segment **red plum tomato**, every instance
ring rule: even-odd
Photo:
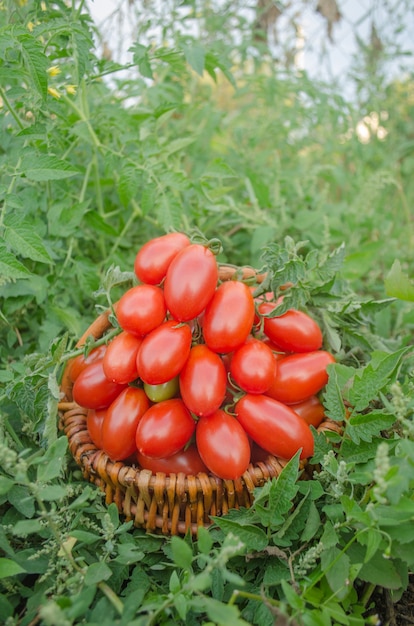
[[[188,409],[198,416],[209,415],[218,409],[222,403],[226,395],[227,375],[225,366],[219,355],[212,351],[205,344],[199,344],[191,348],[189,356],[179,376],[179,383],[181,396]]]
[[[317,393],[327,384],[328,380],[327,366],[335,361],[334,357],[327,351],[320,350],[311,352],[299,354],[291,354],[278,359],[277,364],[276,377],[274,382],[271,387],[267,390],[266,395],[287,404],[295,404],[304,400]]]
[[[103,367],[106,377],[113,382],[121,384],[131,382],[138,378],[137,361],[137,355],[143,339],[125,331],[123,331],[113,339],[109,344],[103,359]]]
[[[80,373],[75,382],[72,389],[73,399],[81,406],[90,409],[99,409],[108,407],[125,387],[125,385],[121,385],[110,381],[106,378],[103,368],[103,362],[102,360],[92,363]]]
[[[137,366],[139,375],[143,382],[152,385],[156,385],[164,383],[177,376],[181,371],[190,353],[192,338],[191,330],[187,324],[180,324],[172,320],[170,320],[160,325],[144,338],[140,349],[137,356]]]
[[[233,380],[240,388],[248,393],[259,394],[263,393],[269,389],[275,379],[277,365],[276,360],[271,349],[260,340],[253,339],[249,341],[236,350],[233,354],[230,365],[230,373]]]
[[[122,295],[117,304],[116,314],[119,324],[123,330],[135,335],[142,337],[149,333],[163,322],[166,316],[166,307],[162,288],[152,285],[143,284],[132,287]]]
[[[202,313],[215,292],[218,279],[218,268],[216,258],[210,249],[200,244],[191,244],[180,251],[171,262],[168,268],[164,284],[164,293],[166,305],[173,318],[179,321],[188,321],[194,319]]]
[[[86,422],[87,428],[90,438],[97,448],[100,449],[102,448],[102,425],[108,409],[89,409],[87,413]]]
[[[296,404],[290,405],[293,410],[303,419],[305,420],[307,424],[314,426],[316,428],[319,426],[325,417],[325,409],[318,397],[314,395],[303,401]]]
[[[181,472],[187,475],[195,475],[201,472],[208,473],[208,469],[202,460],[195,445],[193,443],[184,449],[168,457],[156,459],[143,455],[137,451],[137,460],[140,466],[144,469],[150,470],[154,473],[161,472],[168,474],[172,473],[177,474]]]
[[[91,350],[87,356],[81,354],[75,357],[69,362],[68,367],[69,377],[72,383],[74,382],[82,370],[83,371],[90,364],[97,361],[102,360],[105,354],[107,347],[105,344],[103,344]]]
[[[244,343],[251,331],[254,319],[255,311],[254,301],[249,288],[246,284],[240,281],[228,281],[221,284],[217,289],[213,297],[206,308],[203,323],[203,333],[205,342],[210,349],[218,353],[226,353],[234,351]]]
[[[196,432],[196,442],[199,453],[203,461],[210,471],[220,478],[233,480],[239,478],[246,470],[250,462],[250,444],[248,436],[238,421],[220,408],[210,415],[201,417],[197,423]]]
[[[195,422],[183,401],[179,397],[153,404],[146,412],[139,422],[136,432],[136,445],[138,452],[146,456],[157,458],[167,457],[172,455],[183,449],[190,440],[195,430]]]
[[[187,246],[191,243],[189,238],[184,233],[169,233],[158,237],[154,238],[146,242],[139,250],[136,256],[134,264],[134,270],[138,279],[143,283],[154,285],[159,285],[165,277],[168,268],[171,262],[180,250]]]
[[[179,380],[178,375],[167,382],[155,385],[151,385],[147,383],[144,383],[143,388],[149,399],[153,402],[158,402],[173,398],[178,395],[179,391]]]
[[[290,309],[280,316],[263,318],[264,332],[269,339],[284,352],[290,352],[299,353],[315,351],[320,349],[323,342],[323,338],[321,330],[316,321],[305,312],[294,309]],[[265,315],[271,312],[277,304],[265,302],[259,305],[259,313]]]
[[[113,461],[124,460],[136,452],[136,448],[135,437],[138,424],[141,419],[150,406],[150,402],[142,388],[126,387],[119,395],[112,404],[108,407],[107,412],[102,425],[102,448]]]
[[[265,395],[246,394],[236,404],[235,410],[238,421],[254,442],[275,456],[285,459],[291,459],[299,449],[303,449],[299,458],[303,459],[313,456],[314,442],[312,432],[306,423],[292,408]]]

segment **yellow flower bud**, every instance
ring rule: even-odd
[[[49,67],[47,71],[48,75],[52,77],[55,76],[56,76],[61,73],[61,69],[56,65]]]
[[[69,84],[65,86],[66,91],[68,95],[75,95],[76,93],[76,85]]]
[[[50,95],[55,98],[58,99],[61,97],[60,93],[56,89],[52,87],[48,87],[48,91],[49,95]]]

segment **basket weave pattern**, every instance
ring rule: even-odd
[[[79,406],[72,398],[72,387],[67,368],[64,373],[61,385],[62,399],[59,406],[60,427],[68,438],[70,452],[82,471],[84,478],[104,491],[107,505],[114,502],[121,513],[137,527],[145,528],[149,532],[160,532],[167,535],[191,533],[196,534],[199,526],[207,526],[211,524],[210,516],[224,516],[231,508],[250,507],[253,502],[253,490],[280,474],[287,461],[269,455],[265,461],[251,464],[240,478],[233,480],[221,479],[212,474],[202,473],[196,475],[153,473],[136,465],[129,465],[124,462],[113,462],[104,451],[97,448],[90,438],[86,423],[87,409]],[[111,326],[108,311],[99,316],[86,331],[77,343],[78,347],[84,345],[88,337],[101,338]],[[338,423],[326,418],[318,428],[319,433],[329,430],[340,433],[341,427]],[[303,463],[303,477],[307,478],[306,463]]]

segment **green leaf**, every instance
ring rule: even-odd
[[[168,142],[164,148],[163,153],[166,157],[170,156],[176,152],[184,150],[187,146],[195,142],[196,137],[182,137]]]
[[[349,593],[348,584],[347,582],[349,577],[350,567],[350,560],[348,556],[340,551],[336,546],[331,546],[331,547],[323,551],[321,555],[321,565],[329,585],[331,589],[337,598],[342,599]]]
[[[4,495],[5,494],[13,487],[14,483],[14,481],[4,476],[0,476],[0,495]]]
[[[122,169],[119,176],[118,185],[118,191],[119,197],[121,201],[124,206],[128,206],[131,199],[136,197],[139,188],[140,180],[138,170],[134,166],[127,164]]]
[[[48,82],[47,77],[47,69],[49,62],[43,51],[43,45],[30,34],[18,35],[18,40],[20,44],[23,58],[32,82],[35,88],[43,100],[47,97],[47,93]]]
[[[36,154],[30,151],[24,154],[21,161],[20,170],[20,174],[25,176],[29,179],[36,182],[40,182],[65,179],[73,176],[79,173],[79,170],[67,162],[51,155]]]
[[[246,550],[253,551],[261,551],[268,545],[269,540],[264,530],[253,524],[241,524],[226,517],[219,517],[213,516],[212,518],[217,526],[227,535],[231,533],[239,539],[245,546]]]
[[[359,444],[361,440],[367,442],[371,442],[373,437],[390,428],[396,420],[395,415],[390,415],[381,411],[373,411],[363,414],[353,414],[346,425],[346,433],[355,443]]]
[[[12,279],[27,278],[31,273],[25,266],[16,259],[14,255],[7,250],[5,245],[0,241],[0,286],[3,280],[8,279]]]
[[[17,575],[25,572],[25,570],[17,563],[10,559],[0,557],[0,579],[1,579]]]
[[[153,79],[153,74],[149,57],[149,48],[137,42],[128,51],[133,53],[133,62],[138,66],[139,70],[143,77]]]
[[[106,563],[102,562],[95,562],[88,566],[86,573],[84,581],[86,585],[90,586],[109,579],[112,575],[112,571]]]
[[[213,540],[208,530],[205,527],[201,526],[198,530],[197,539],[197,546],[199,551],[203,554],[209,554],[212,548],[213,544]]]
[[[191,604],[201,611],[206,613],[211,621],[218,626],[249,626],[247,622],[240,617],[239,609],[234,605],[225,604],[213,598],[207,596],[203,596],[199,598],[195,597],[192,601]]]
[[[337,369],[335,364],[330,364],[327,368],[328,376],[329,374],[328,382],[325,388],[323,396],[323,402],[326,410],[325,413],[330,418],[337,421],[343,421],[345,418],[346,412],[343,400],[340,386],[339,386]]]
[[[188,63],[196,73],[202,76],[204,71],[205,61],[205,51],[203,47],[197,44],[193,44],[192,46],[187,46],[183,47],[184,55]]]
[[[182,568],[186,570],[190,569],[192,564],[193,554],[192,550],[188,544],[185,540],[177,536],[173,536],[171,540],[171,545],[173,561],[177,566]]]
[[[68,446],[68,439],[63,436],[57,439],[46,451],[38,467],[37,478],[39,482],[47,482],[61,475],[65,466],[65,457]]]
[[[391,559],[384,557],[381,553],[377,552],[367,563],[364,563],[359,572],[359,578],[364,581],[389,589],[400,589],[402,586],[402,581],[400,575]]]
[[[414,300],[414,282],[403,272],[400,261],[396,259],[391,268],[384,281],[385,291],[388,296],[397,298],[403,300],[413,302]]]
[[[369,405],[370,401],[376,399],[380,391],[388,384],[390,380],[397,372],[402,362],[403,357],[411,347],[405,347],[391,354],[379,351],[372,353],[372,361],[362,369],[356,371],[353,384],[349,392],[349,400],[356,411],[362,411]]]
[[[44,263],[52,264],[54,263],[41,238],[36,232],[33,225],[18,223],[20,218],[15,215],[7,218],[4,233],[4,239],[14,251],[24,257]]]
[[[298,490],[297,480],[298,476],[299,461],[300,451],[286,464],[277,479],[274,478],[259,489],[255,489],[255,502],[254,507],[263,525],[275,527],[280,525],[284,522],[286,514],[290,511],[292,505],[292,501]]]

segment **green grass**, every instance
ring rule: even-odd
[[[412,354],[413,314],[413,127],[414,89],[409,76],[387,83],[381,76],[364,76],[375,87],[357,101],[348,101],[332,86],[320,84],[305,75],[279,71],[276,65],[249,62],[248,23],[241,23],[240,66],[234,66],[234,43],[219,35],[217,20],[200,21],[203,37],[182,39],[167,21],[165,34],[170,46],[147,47],[138,41],[131,54],[132,74],[121,79],[120,67],[95,55],[90,18],[82,7],[55,1],[45,8],[32,2],[5,2],[0,11],[0,306],[0,513],[0,613],[8,626],[92,624],[130,626],[173,624],[272,625],[279,616],[303,626],[358,625],[374,623],[367,613],[375,587],[384,587],[394,600],[401,596],[412,570],[414,454]],[[84,481],[57,426],[60,375],[77,339],[110,299],[116,299],[128,283],[136,251],[146,240],[169,230],[200,231],[208,238],[218,237],[223,245],[222,261],[268,267],[275,281],[298,278],[291,302],[311,308],[323,325],[326,344],[338,357],[323,398],[328,416],[343,420],[346,405],[354,407],[342,438],[317,436],[315,458],[322,470],[316,478],[299,484],[297,459],[292,460],[279,478],[258,489],[251,510],[232,511],[198,536],[171,539],[147,534],[120,517],[114,505],[106,507],[101,492]],[[381,122],[388,135],[362,144],[355,131],[358,121],[373,111],[388,113]],[[103,76],[111,75],[116,84],[109,86]]]

